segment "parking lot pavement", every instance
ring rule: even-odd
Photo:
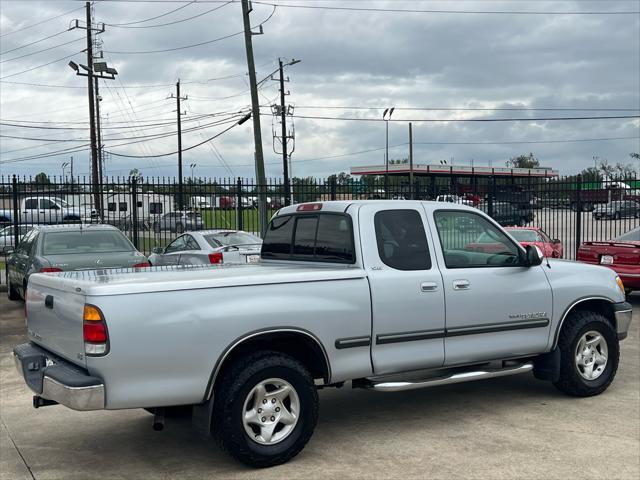
[[[0,302],[0,479],[83,479],[96,477],[124,479],[275,478],[492,478],[567,478],[596,479],[639,478],[640,472],[640,294],[629,297],[636,309],[629,338],[622,343],[621,361],[616,381],[602,396],[580,399],[564,396],[548,383],[536,381],[530,374],[430,389],[388,394],[347,388],[320,390],[321,414],[317,430],[304,451],[288,464],[266,470],[255,471],[236,463],[220,451],[214,441],[203,441],[193,433],[187,421],[168,422],[162,433],[151,430],[151,416],[142,410],[76,412],[57,405],[36,410],[31,407],[31,393],[15,371],[10,350],[26,338],[21,303],[7,301],[4,294]]]

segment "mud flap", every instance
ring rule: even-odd
[[[214,401],[214,395],[212,394],[209,400],[201,404],[194,405],[192,409],[192,428],[200,435],[205,438],[209,438],[211,436],[212,428],[213,407]]]
[[[555,382],[559,380],[560,374],[560,367],[561,357],[559,349],[557,347],[553,350],[545,354],[538,356],[534,361],[534,368],[533,372],[535,377],[540,380],[545,380]]]

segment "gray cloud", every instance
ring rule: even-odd
[[[291,97],[297,114],[379,118],[385,106],[430,107],[640,108],[640,17],[631,15],[457,15],[357,12],[278,8],[261,36],[253,37],[259,79],[276,69],[278,56],[304,60],[289,70]],[[165,100],[179,77],[190,99],[184,104],[190,115],[239,110],[250,104],[246,74],[246,61],[242,35],[199,47],[146,55],[107,54],[107,60],[120,71],[120,81],[101,84],[104,127],[175,118],[175,101]],[[501,165],[511,156],[532,151],[546,164],[569,174],[591,165],[593,156],[628,163],[628,152],[640,150],[639,139],[597,142],[489,145],[435,145],[426,142],[515,142],[639,136],[640,123],[629,119],[567,122],[469,123],[414,123],[415,157],[421,164],[454,157],[455,162]],[[293,159],[295,175],[326,175],[356,165],[382,163],[383,151],[317,161],[310,159],[384,147],[384,123],[325,121],[296,118],[296,149]],[[140,29],[108,27],[102,38],[106,52],[159,50],[206,41],[242,30],[239,4],[231,4],[202,17],[166,27]],[[1,118],[59,122],[87,122],[86,91],[82,88],[49,88],[0,83]],[[409,8],[495,10],[638,10],[638,2],[517,1],[448,2],[400,1],[387,2],[340,2],[345,5]],[[83,5],[76,2],[21,2],[2,3],[0,26],[7,32]],[[218,138],[214,143],[231,167],[233,175],[252,176],[253,145],[250,122]],[[96,2],[96,19],[115,24],[156,16],[179,5],[169,4]],[[592,112],[468,112],[397,110],[393,119],[562,116],[596,114]],[[87,80],[75,77],[64,61],[6,80],[83,87]],[[111,157],[106,171],[122,175],[135,166],[146,175],[174,175],[175,158],[131,159]],[[82,16],[82,10],[30,29],[0,38],[2,52],[64,29],[71,18]],[[0,76],[10,75],[82,49],[82,42],[0,65]],[[207,145],[185,153],[184,163],[198,163],[197,173],[205,175],[230,175]],[[2,138],[0,161],[69,147],[63,143],[19,150],[39,143]],[[0,166],[1,174],[47,172],[55,174],[67,155]],[[113,151],[135,155],[156,154],[176,150],[175,137],[137,145],[113,147]],[[44,131],[3,127],[2,134],[48,138],[88,138],[87,131]],[[262,117],[262,130],[268,176],[280,174],[279,158],[271,149],[271,118]],[[151,25],[182,19],[213,8],[213,4],[190,5],[175,13],[141,25]],[[82,35],[78,30],[6,55],[7,59],[42,49]],[[391,145],[407,142],[407,122],[393,122],[390,127]],[[266,81],[261,91],[261,103],[270,104],[278,94],[275,82]],[[302,109],[308,105],[335,106],[371,106],[381,110]],[[269,15],[272,7],[256,4],[251,20],[255,24]],[[185,134],[185,147],[203,141],[200,132]],[[82,172],[88,172],[88,152],[75,154]],[[405,157],[407,147],[392,148],[391,158]],[[122,85],[167,85],[153,88],[122,89]],[[108,133],[107,149],[117,141],[114,128]],[[202,132],[205,138],[222,129],[214,126]],[[125,129],[121,136],[131,136],[135,129]],[[82,61],[82,53],[73,58]]]

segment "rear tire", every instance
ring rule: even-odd
[[[565,393],[572,396],[586,397],[600,394],[608,388],[616,375],[619,359],[619,345],[616,331],[608,320],[602,314],[586,311],[578,311],[570,314],[563,327],[558,340],[558,347],[561,356],[560,367],[560,375],[558,381],[554,382],[554,386]]]
[[[221,446],[240,462],[255,467],[269,467],[287,462],[302,450],[312,435],[318,418],[318,396],[312,377],[301,363],[288,355],[271,351],[253,353],[237,361],[226,370],[216,388],[213,418],[213,430]],[[281,395],[274,393],[282,391]]]
[[[7,295],[9,300],[14,301],[20,300],[20,296],[17,290],[13,287],[11,283],[8,279],[8,274],[7,277]]]

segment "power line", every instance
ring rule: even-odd
[[[626,119],[639,119],[640,115],[618,115],[616,116],[599,116],[577,117],[542,117],[520,118],[486,118],[464,119],[457,118],[449,119],[393,119],[388,121],[397,122],[513,122],[526,121],[530,122],[539,121],[566,121],[589,120]],[[294,118],[317,120],[363,121],[366,122],[383,122],[386,120],[375,118],[343,117],[317,116],[313,116],[293,115]],[[261,113],[264,116],[271,116],[271,114]]]
[[[141,51],[105,51],[104,53],[125,55],[123,54],[149,54],[169,52],[191,48],[213,43],[237,36],[242,34],[244,32],[238,32],[221,37],[207,41],[194,44],[177,47],[170,48],[157,50]]]
[[[0,52],[0,55],[4,55],[11,52],[22,49],[35,44],[55,37],[65,33],[69,31],[70,30],[64,30],[51,35],[50,35],[23,45],[7,50],[3,52]]]
[[[238,125],[238,122],[234,122],[234,123],[220,132],[209,138],[208,138],[201,142],[186,148],[182,148],[182,152],[188,151],[198,147],[220,136],[233,128]],[[129,158],[157,158],[167,156],[174,155],[178,153],[178,151],[171,152],[164,154],[155,155],[149,156],[137,156],[121,154],[109,151],[108,153],[115,156]]]
[[[0,80],[16,76],[35,70],[52,64],[58,62],[62,60],[68,59],[80,53],[83,53],[84,49],[79,52],[75,52],[71,54],[57,59],[44,64],[39,65],[22,71],[0,77]]]
[[[495,10],[491,11],[483,10],[453,10],[419,9],[378,8],[376,7],[351,7],[320,5],[300,5],[277,3],[273,3],[261,1],[253,1],[255,4],[268,5],[276,7],[305,9],[343,11],[368,12],[403,13],[449,14],[479,14],[483,15],[487,14],[500,15],[635,15],[640,14],[640,11],[537,11],[515,11]]]
[[[123,28],[149,28],[162,27],[176,24],[180,23],[200,17],[217,10],[222,8],[227,5],[234,2],[232,0],[221,5],[196,15],[186,18],[174,21],[161,24],[149,25],[142,25],[144,26],[136,25],[117,25],[105,24],[112,27]]]
[[[196,2],[198,0],[193,0],[177,8],[156,16],[148,18],[141,20],[115,24],[109,23],[105,23],[105,25],[115,27],[119,27],[136,24],[143,23],[163,17],[171,14],[185,8],[190,5]]]
[[[157,50],[143,51],[106,51],[103,53],[116,54],[145,54],[162,53],[192,48],[213,43],[244,34],[244,31],[240,31],[231,34],[214,39],[194,44]],[[276,7],[274,6],[273,10],[269,16],[264,20],[253,28],[259,27],[263,25],[269,21],[276,11]]]
[[[1,34],[0,35],[2,37],[28,29],[42,24],[61,17],[82,9],[85,7],[79,7],[71,10],[44,20],[15,30]]]
[[[70,41],[66,42],[50,47],[33,52],[16,57],[0,61],[0,63],[8,62],[20,59],[37,54],[55,49],[73,43],[80,41],[85,40],[85,39],[81,37]]]
[[[600,107],[589,108],[583,107],[579,108],[573,107],[562,108],[558,107],[551,108],[547,107],[536,108],[536,107],[454,107],[393,107],[397,110],[418,111],[640,111],[640,108],[626,108],[614,107],[610,108]],[[295,109],[327,109],[350,110],[368,110],[383,111],[384,107],[347,106],[330,106],[314,105],[302,106],[296,105]],[[263,105],[266,108],[271,106]]]

